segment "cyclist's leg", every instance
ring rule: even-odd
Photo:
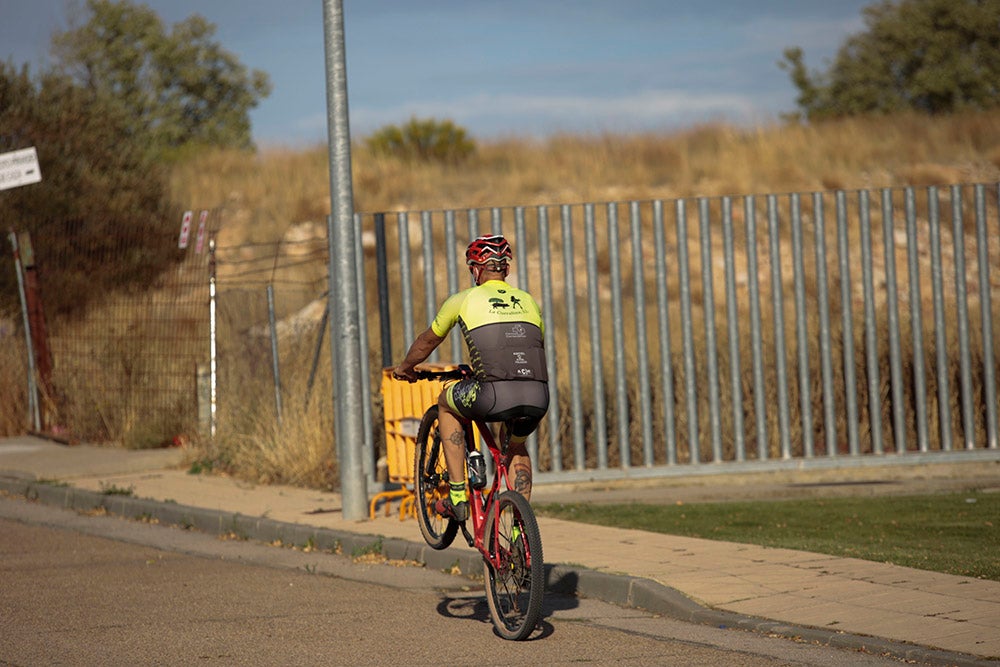
[[[464,433],[461,422],[451,406],[448,397],[451,387],[446,387],[440,394],[438,402],[439,409],[438,420],[439,429],[450,480],[456,483],[465,481],[465,448]]]
[[[525,499],[530,500],[532,485],[532,469],[530,456],[526,447],[527,436],[521,438],[511,435],[508,445],[509,465],[509,470],[513,478],[513,488],[521,494]]]

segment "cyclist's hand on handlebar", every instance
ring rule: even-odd
[[[413,368],[405,368],[402,366],[398,366],[393,370],[392,374],[395,379],[404,380],[411,383],[415,382],[419,379]]]

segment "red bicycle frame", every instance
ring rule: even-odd
[[[478,489],[470,487],[472,535],[464,523],[460,524],[463,534],[470,547],[475,547],[496,570],[504,566],[498,555],[489,553],[485,532],[485,526],[489,511],[494,513],[492,525],[493,537],[496,538],[499,530],[499,521],[497,515],[497,504],[491,501],[501,492],[501,482],[511,491],[507,470],[508,455],[498,447],[491,431],[485,422],[468,420],[461,420],[465,435],[466,455],[476,449],[474,431],[478,430],[494,462],[495,470],[492,483],[488,488]],[[498,544],[498,539],[492,539],[492,544]],[[476,429],[471,429],[474,424]]]

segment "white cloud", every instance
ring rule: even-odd
[[[746,121],[761,112],[748,96],[726,93],[698,93],[682,91],[644,91],[616,96],[557,95],[501,95],[483,94],[447,100],[410,101],[390,108],[351,108],[352,128],[355,134],[364,134],[387,124],[398,124],[413,116],[423,118],[448,118],[466,127],[475,135],[520,132],[586,129],[633,130],[650,129],[718,118]],[[322,117],[322,128],[327,120]]]

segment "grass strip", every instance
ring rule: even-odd
[[[676,535],[791,549],[881,562],[956,575],[1000,581],[1000,494],[968,492],[964,493],[902,496],[856,497],[664,505],[571,503],[535,504],[536,514],[572,521]]]

